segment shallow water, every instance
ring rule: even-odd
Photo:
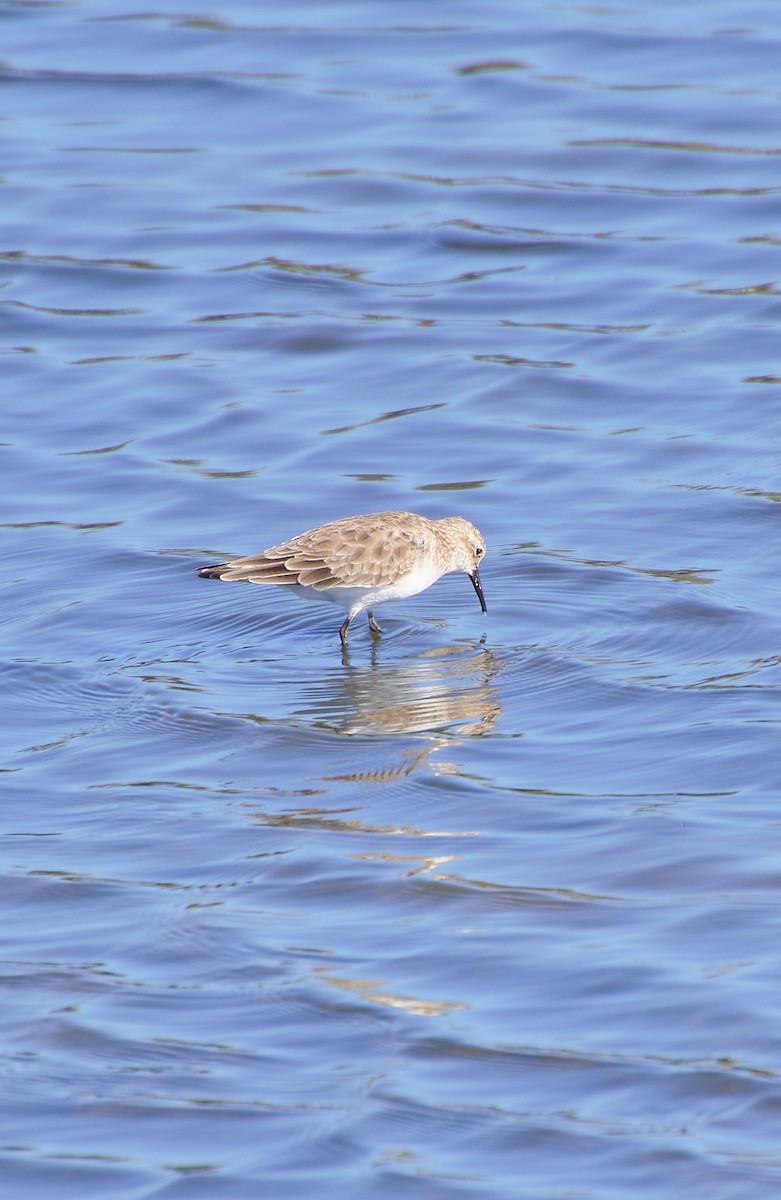
[[[0,261],[3,381],[3,771],[0,1170],[10,1195],[90,1198],[398,1197],[765,1200],[779,1184],[779,684],[779,318],[778,15],[775,5],[641,3],[629,9],[546,5],[220,3],[200,12],[175,1],[162,12],[96,3],[7,5],[2,17],[5,236]],[[487,536],[486,618],[463,576],[383,610],[379,644],[357,623],[343,664],[335,610],[195,575],[215,555],[251,553],[330,517],[387,508],[469,516]]]

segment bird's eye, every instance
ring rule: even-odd
[[[476,556],[478,559],[482,557],[484,553],[484,549],[478,545],[475,549]]]

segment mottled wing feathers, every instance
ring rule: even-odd
[[[394,512],[351,518],[343,518],[303,533],[264,552],[202,569],[200,573],[206,577],[279,585],[299,583],[317,590],[339,587],[372,587],[386,583],[393,583],[409,574],[430,536],[429,521],[416,514]]]

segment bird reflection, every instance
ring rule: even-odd
[[[354,667],[347,662],[347,670],[331,676],[309,689],[307,707],[297,713],[346,736],[418,734],[430,731],[448,730],[447,741],[486,734],[494,728],[503,710],[495,680],[501,668],[501,660],[484,646],[462,643],[431,651],[405,662],[380,667],[375,660]]]

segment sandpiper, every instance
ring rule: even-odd
[[[390,511],[342,518],[314,528],[262,552],[199,569],[201,577],[284,586],[309,599],[329,601],[346,608],[348,614],[340,629],[341,645],[346,652],[349,625],[358,613],[366,610],[371,634],[378,635],[382,631],[373,614],[373,608],[380,603],[417,594],[428,588],[442,576],[452,572],[466,572],[474,586],[483,612],[487,611],[478,569],[485,552],[485,539],[467,519],[458,516],[432,520],[411,512]]]

